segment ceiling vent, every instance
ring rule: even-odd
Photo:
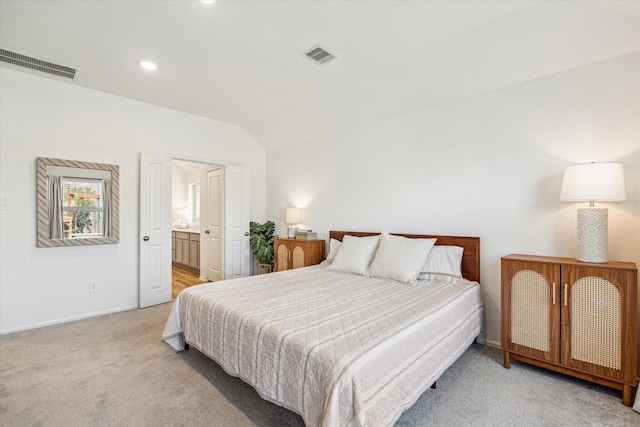
[[[0,61],[38,71],[71,79],[75,78],[76,69],[56,64],[10,51],[4,49],[0,49]]]
[[[301,54],[305,57],[320,66],[324,65],[337,58],[325,49],[318,45],[316,45],[307,51]]]

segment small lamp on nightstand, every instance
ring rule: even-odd
[[[577,217],[577,260],[590,263],[608,263],[607,249],[608,221],[608,209],[604,207],[594,207],[594,201],[620,201],[625,200],[625,192],[623,168],[622,163],[590,163],[569,166],[565,168],[560,196],[560,200],[567,201],[589,201],[589,207],[578,208]]]
[[[299,224],[301,221],[301,213],[302,215],[301,209],[295,208],[287,208],[285,212],[285,222],[288,224],[293,224],[288,226],[288,238],[295,238],[295,233],[298,227],[294,224]]]

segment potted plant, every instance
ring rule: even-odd
[[[250,224],[250,247],[255,254],[261,266],[269,266],[269,271],[271,271],[271,267],[274,259],[274,241],[277,235],[274,235],[275,225],[273,221],[268,221],[263,224],[251,221]]]

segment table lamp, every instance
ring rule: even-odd
[[[187,221],[188,217],[188,209],[185,207],[181,207],[180,209],[179,207],[177,214],[178,224],[178,228],[183,229],[189,228],[188,227]]]
[[[578,208],[577,215],[577,260],[590,263],[608,263],[607,249],[608,221],[608,209],[604,207],[595,207],[595,201],[620,201],[625,200],[625,192],[623,168],[622,163],[592,163],[573,165],[565,167],[560,197],[562,201],[589,201],[589,207]]]
[[[298,227],[294,224],[299,224],[301,221],[301,209],[295,208],[287,208],[285,212],[285,222],[292,225],[288,226],[288,238],[295,238],[295,233]]]

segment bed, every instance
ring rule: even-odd
[[[239,377],[255,388],[261,397],[300,414],[307,426],[390,426],[463,354],[482,330],[483,316],[482,296],[479,284],[479,238],[471,237],[384,234],[385,238],[408,247],[435,239],[435,248],[463,247],[459,269],[463,277],[437,272],[423,271],[411,280],[404,282],[381,276],[375,262],[383,259],[383,236],[377,233],[331,231],[329,260],[321,265],[189,287],[181,292],[174,303],[163,334],[163,340],[177,351],[193,346],[216,362],[229,374]],[[369,245],[377,235],[379,243],[365,274],[336,271],[356,242]],[[405,256],[389,268],[407,262],[412,256]]]

